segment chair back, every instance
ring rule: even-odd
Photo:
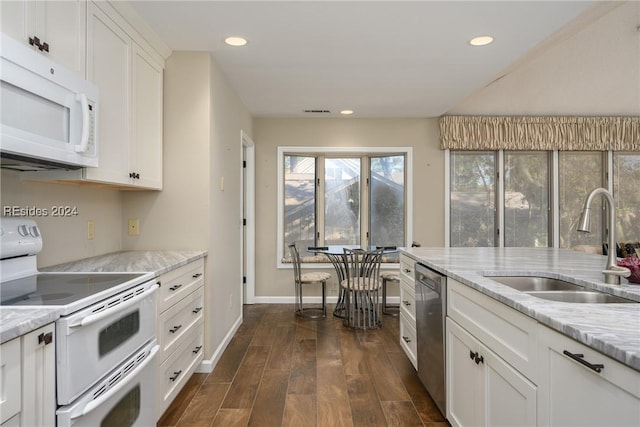
[[[288,244],[289,251],[293,266],[295,283],[299,284],[301,281],[301,263],[299,253],[296,247],[295,242]]]
[[[345,265],[346,277],[349,290],[362,291],[377,290],[380,286],[380,266],[383,253],[383,249],[370,250],[370,251],[359,249],[349,249],[345,248],[343,256]]]

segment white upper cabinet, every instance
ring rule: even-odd
[[[86,10],[87,4],[85,0],[63,1],[46,1],[42,0],[34,1],[4,1],[0,1],[1,14],[1,31],[6,34],[32,47],[55,61],[85,77],[86,27]]]

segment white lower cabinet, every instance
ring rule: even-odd
[[[167,273],[159,277],[160,287],[158,298],[158,319],[157,330],[160,347],[158,358],[157,382],[158,386],[157,401],[157,419],[159,419],[186,383],[203,358],[204,350],[204,259],[199,259]]]
[[[448,419],[451,424],[457,426],[536,426],[536,386],[461,327],[449,318],[447,322],[447,381]]]
[[[399,321],[400,327],[400,345],[416,370],[418,369],[417,362],[416,317],[415,304],[415,294],[414,265],[415,261],[401,253],[400,258],[400,317]]]
[[[54,324],[52,323],[13,340],[3,343],[0,347],[0,422],[2,427],[11,426],[55,426],[56,399],[55,394],[55,361]]]
[[[539,324],[539,371],[540,369],[538,415],[540,425],[560,426],[640,426],[640,373],[572,339]]]

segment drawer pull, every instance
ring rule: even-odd
[[[204,307],[197,307],[193,310],[191,311],[195,314],[198,314],[203,308]]]
[[[193,278],[198,278],[202,276],[204,274],[200,273],[195,273],[197,274],[193,274],[192,277]]]
[[[183,325],[179,325],[175,326],[171,329],[168,331],[171,333],[176,333],[182,326]]]
[[[177,284],[173,286],[172,286],[169,288],[171,291],[175,291],[182,287],[182,285],[181,284]]]
[[[198,346],[191,352],[194,354],[198,354],[202,348],[202,346]]]
[[[183,370],[178,370],[180,371],[175,371],[173,372],[174,376],[169,378],[170,381],[176,381],[177,378],[181,375],[182,371]]]
[[[406,306],[410,306],[411,304],[409,301],[405,300],[403,300],[403,304]]]
[[[404,267],[403,271],[408,274],[409,273],[413,272],[412,271],[411,269],[405,268]]]
[[[599,373],[604,369],[604,365],[602,364],[593,364],[585,360],[584,359],[584,354],[574,354],[564,349],[563,354],[564,354],[570,357],[570,358],[591,369],[598,373]]]
[[[479,355],[479,353],[477,352],[470,351],[470,358],[475,361],[476,364],[484,363],[484,359],[483,356]]]
[[[411,341],[411,339],[410,338],[406,336],[402,336],[403,340],[407,343],[410,343]]]

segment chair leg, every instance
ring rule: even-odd
[[[399,306],[387,306],[387,279],[382,279],[382,314],[397,317],[399,314]]]

